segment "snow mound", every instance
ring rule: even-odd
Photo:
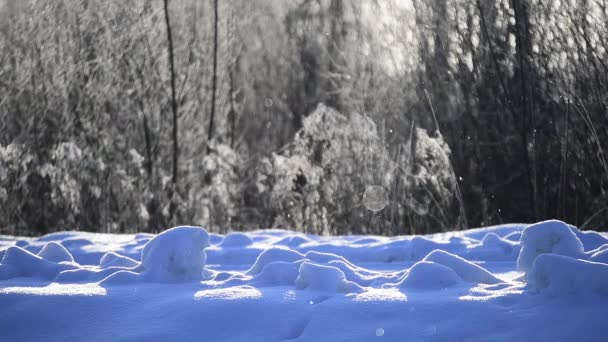
[[[521,238],[521,250],[517,262],[517,269],[521,271],[527,271],[531,268],[535,258],[544,253],[550,253],[579,258],[584,256],[584,246],[567,224],[563,222],[555,220],[550,220],[537,223],[526,227],[523,232]]]
[[[95,244],[93,242],[85,238],[70,238],[68,239],[60,241],[62,245],[66,248],[71,249],[69,248],[74,248],[86,246]]]
[[[106,287],[113,286],[130,285],[138,282],[140,278],[139,274],[131,271],[123,270],[111,274],[99,282],[100,285]]]
[[[356,283],[348,281],[343,271],[335,267],[321,265],[309,262],[303,262],[300,266],[298,276],[295,283],[297,289],[307,289],[316,291],[329,292],[352,293],[361,292],[362,288]]]
[[[588,259],[589,261],[602,263],[608,264],[608,244],[605,244],[594,250],[588,253],[589,257]]]
[[[15,245],[19,247],[24,247],[29,245],[29,242],[25,240],[19,240],[15,242]]]
[[[200,227],[182,226],[169,229],[159,234],[147,243],[142,250],[142,262],[138,269],[141,273],[144,279],[156,282],[175,282],[194,281],[202,279],[202,272],[206,262],[206,257],[205,248],[209,247],[209,240],[207,231]]]
[[[511,252],[511,244],[507,241],[496,234],[494,233],[488,233],[482,238],[481,243],[483,246],[488,247],[494,247],[503,248],[505,253],[507,253]]]
[[[138,266],[140,263],[128,257],[118,254],[114,252],[109,252],[104,254],[100,261],[99,265],[101,268],[116,267],[132,268]]]
[[[360,268],[349,263],[339,260],[332,260],[325,265],[335,267],[342,271],[345,275],[347,280],[351,281],[361,286],[369,286],[375,283],[385,283],[391,280],[394,280],[394,277],[377,272],[373,272],[363,268]]]
[[[585,250],[586,251],[595,250],[603,245],[608,244],[608,239],[600,234],[594,231],[581,231],[573,227],[572,229],[583,245]]]
[[[410,268],[405,278],[397,285],[401,288],[412,289],[442,289],[462,282],[462,280],[455,271],[448,267],[434,262],[424,261],[419,261]]]
[[[270,263],[278,261],[288,262],[292,262],[304,259],[305,257],[304,255],[296,251],[289,249],[278,247],[273,247],[263,251],[263,252],[259,254],[255,262],[251,268],[247,272],[247,274],[258,274],[264,267]]]
[[[68,264],[60,264],[46,260],[41,257],[30,252],[20,247],[14,246],[10,246],[6,251],[0,264],[0,280],[9,279],[19,277],[34,277],[38,278],[51,279],[57,275],[61,271],[76,267]]]
[[[343,250],[325,250],[328,252],[339,254],[347,258],[351,261],[362,262],[393,262],[418,261],[435,249],[445,249],[458,248],[447,243],[437,242],[425,237],[417,236],[411,238],[399,238],[373,243],[369,245],[354,245],[350,248],[352,252],[347,255]]]
[[[528,286],[531,289],[556,295],[588,293],[593,293],[608,296],[608,265],[601,263],[596,263],[555,254],[542,254],[537,257],[533,263],[532,268],[526,275]]]
[[[47,234],[38,238],[37,240],[42,242],[59,241],[69,240],[70,239],[78,236],[78,233],[73,232],[69,232],[65,231],[67,232],[56,232]]]
[[[514,242],[519,242],[521,238],[522,233],[517,231],[516,231],[508,234],[503,237],[506,240]]]
[[[223,247],[239,247],[248,246],[252,244],[253,244],[253,242],[251,238],[247,235],[243,233],[229,233],[220,244]]]
[[[459,256],[440,250],[435,250],[426,256],[423,260],[436,263],[450,268],[464,281],[475,283],[495,284],[503,282],[488,271],[482,267],[471,262]]]
[[[316,263],[322,263],[320,264],[328,263],[334,261],[341,261],[352,266],[354,266],[347,260],[343,257],[332,253],[326,253],[314,251],[308,251],[305,255],[306,259],[308,259]]]
[[[445,246],[442,246],[442,244],[424,237],[417,236],[409,241],[410,243],[406,245],[406,251],[409,260],[415,261],[419,261],[427,255],[432,251],[438,249],[445,249]]]
[[[312,241],[302,236],[296,235],[292,236],[288,236],[281,239],[274,244],[281,245],[292,247],[296,247],[308,242]]]
[[[223,241],[224,237],[221,235],[214,233],[209,233],[209,240],[211,245],[215,245],[219,244]]]
[[[74,258],[66,248],[62,245],[56,242],[52,241],[46,244],[40,251],[37,255],[46,260],[57,263],[62,262],[74,262]]]
[[[292,262],[280,261],[267,263],[255,278],[260,286],[293,286],[299,275],[300,266],[303,261]]]
[[[494,232],[489,232],[483,236],[483,238],[477,243],[472,244],[468,247],[467,258],[470,260],[480,260],[487,261],[491,260],[496,261],[502,260],[503,261],[515,261],[520,251],[520,247],[518,242],[513,242],[501,237]]]
[[[94,268],[78,268],[66,270],[59,273],[53,280],[59,283],[86,283],[97,282],[111,275],[116,272],[124,270],[124,268],[120,268],[112,267],[114,268],[101,269],[93,267]]]

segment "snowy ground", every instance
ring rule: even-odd
[[[114,235],[68,232],[51,234],[34,240],[0,235],[0,341],[169,341],[414,341],[608,341],[608,237],[597,233],[585,233],[557,221],[548,221],[531,226],[507,225],[438,235],[390,238],[371,236],[319,237],[274,230],[220,236],[192,227],[175,228],[158,235]]]

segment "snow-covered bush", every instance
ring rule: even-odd
[[[187,190],[187,207],[193,217],[193,222],[204,225],[210,229],[233,229],[234,220],[237,215],[241,196],[242,181],[239,177],[239,168],[242,162],[239,155],[227,145],[214,142],[212,141],[208,152],[202,159],[201,163],[196,170],[201,172],[199,178],[195,179]]]
[[[281,151],[262,161],[262,165],[256,183],[258,192],[267,196],[271,206],[277,213],[273,225],[299,228],[307,231],[328,232],[352,224],[359,210],[363,210],[360,200],[367,184],[376,181],[385,186],[389,186],[391,167],[386,158],[386,152],[380,142],[375,125],[369,118],[359,114],[353,114],[347,117],[321,103],[314,112],[304,119],[302,129],[296,133],[294,140]],[[382,164],[389,164],[386,169],[381,169]]]
[[[142,220],[135,208],[140,208],[146,199],[144,172],[142,163],[143,157],[133,149],[119,162],[112,163],[111,167],[107,166],[108,162],[99,157],[90,149],[81,149],[75,142],[62,142],[43,150],[34,151],[27,145],[13,143],[5,147],[0,146],[0,207],[4,215],[0,219],[0,227],[6,227],[12,224],[14,229],[36,229],[42,232],[60,228],[102,229],[108,231],[124,230],[128,226],[138,225]],[[21,212],[33,212],[37,215],[16,217]],[[123,210],[130,207],[131,211]]]
[[[454,208],[455,198],[455,177],[450,165],[449,149],[441,137],[431,137],[422,129],[417,129],[411,146],[404,147],[400,151],[415,151],[410,157],[399,155],[397,161],[390,158],[390,154],[373,121],[366,116],[354,113],[346,116],[321,103],[314,112],[304,119],[302,129],[296,133],[293,141],[278,152],[263,160],[256,176],[256,192],[261,201],[268,203],[269,215],[274,216],[273,226],[291,227],[310,232],[342,233],[355,231],[368,232],[372,225],[379,233],[389,227],[406,223],[407,218],[416,215],[424,218],[428,216],[446,225],[458,210]]]
[[[458,224],[447,218],[452,216],[451,212],[458,211],[458,203],[455,199],[457,188],[456,178],[451,165],[450,158],[451,150],[441,135],[431,136],[423,128],[416,128],[408,144],[404,149],[409,152],[408,158],[403,158],[400,167],[405,171],[400,174],[405,185],[406,197],[405,203],[410,210],[421,216],[431,215],[436,218],[437,223],[446,224]]]

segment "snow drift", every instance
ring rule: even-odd
[[[203,228],[186,226],[173,228],[160,234],[112,235],[67,232],[52,234],[35,239],[7,237],[0,240],[0,328],[6,340],[78,340],[85,336],[89,340],[165,340],[262,341],[407,340],[600,340],[608,334],[603,319],[608,301],[608,239],[601,233],[583,232],[560,221],[546,221],[530,225],[509,225],[415,237],[395,237],[359,236],[325,237],[270,230],[222,235],[210,234]],[[549,331],[535,329],[543,324],[556,327]],[[571,317],[586,317],[574,322]]]

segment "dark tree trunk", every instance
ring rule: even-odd
[[[176,209],[176,204],[174,198],[175,192],[177,191],[178,183],[179,144],[178,139],[178,108],[176,94],[176,75],[174,57],[174,47],[169,10],[168,5],[169,0],[164,0],[164,8],[165,20],[167,31],[168,51],[170,66],[171,101],[172,117],[173,128],[172,131],[173,149],[172,168],[172,188],[170,191],[170,208],[169,219],[172,220]]]
[[[207,142],[207,153],[211,152],[209,143],[210,143],[214,136],[214,131],[215,129],[214,124],[216,112],[216,104],[217,82],[218,51],[218,24],[219,19],[218,10],[218,0],[214,0],[214,20],[213,43],[213,59],[212,82],[211,109],[209,121]]]

